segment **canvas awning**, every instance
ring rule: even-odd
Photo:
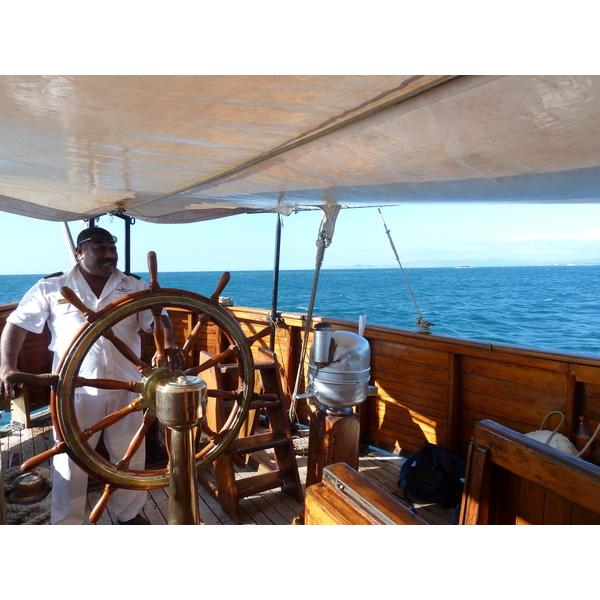
[[[330,204],[355,207],[395,205],[411,202],[597,202],[600,198],[600,77],[592,76],[131,76],[0,76],[0,210],[48,220],[72,221],[118,211],[144,221],[168,223],[192,222],[242,213],[271,211],[283,213]]]

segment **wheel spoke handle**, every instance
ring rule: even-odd
[[[102,334],[105,338],[112,342],[115,347],[129,360],[138,367],[140,371],[150,367],[146,363],[141,360],[129,347],[116,336],[111,328],[107,328]],[[63,297],[67,300],[80,311],[88,323],[91,324],[97,319],[97,313],[87,308],[83,302],[79,298],[72,289],[65,286],[60,290]]]
[[[187,354],[192,350],[203,327],[209,320],[209,318],[205,313],[201,313],[198,317],[197,322],[192,331],[189,337],[186,341],[183,347],[184,352]],[[229,272],[224,272],[221,277],[216,287],[214,292],[209,299],[212,304],[218,304],[219,297],[226,286],[229,283],[231,276]]]
[[[203,416],[200,420],[199,426],[201,430],[209,439],[209,441],[213,441],[215,437],[217,434],[216,432],[212,430],[208,424],[207,417]]]
[[[38,467],[44,462],[58,454],[66,452],[67,448],[67,444],[63,441],[58,441],[52,448],[33,457],[25,461],[21,466],[21,471],[29,471]]]
[[[182,349],[187,356],[193,349],[204,325],[210,319],[206,314],[202,313],[198,318],[198,320],[192,331],[190,335],[186,341]]]
[[[156,351],[154,359],[157,366],[163,366],[163,362],[165,358],[164,339],[164,327],[161,316],[163,310],[163,306],[153,306],[151,309],[154,319],[153,334]]]
[[[208,443],[195,455],[195,459],[198,460],[204,456],[217,445],[220,441],[220,436],[216,435],[213,439],[210,439]]]
[[[206,361],[200,365],[189,369],[185,371],[185,375],[196,375],[207,369],[217,365],[222,362],[238,354],[239,350],[237,345],[233,344],[226,350]],[[248,344],[250,346],[256,341],[270,334],[275,329],[271,326],[268,326],[253,336],[245,338]]]
[[[254,335],[255,336],[247,337],[246,340],[248,344],[248,345],[253,346],[254,342],[270,334],[274,331],[274,327],[272,326],[268,326],[262,330]]]
[[[123,459],[117,463],[117,469],[124,471],[128,469],[130,461],[141,445],[149,428],[157,419],[156,415],[148,410],[147,410],[144,415],[143,421],[141,426],[131,441]]]
[[[112,495],[118,488],[115,484],[106,484],[102,496],[91,512],[89,518],[90,522],[95,523],[99,520],[103,513]]]
[[[185,371],[185,375],[195,375],[224,361],[231,358],[235,353],[237,346],[233,345],[226,350],[206,361],[200,365],[196,367],[191,368]]]
[[[161,366],[165,356],[164,347],[164,328],[161,317],[162,311],[162,306],[153,306],[151,309],[154,319],[153,336],[154,336],[156,352],[154,357],[154,361],[157,366]],[[147,262],[150,280],[149,289],[149,293],[156,293],[160,292],[161,288],[158,282],[158,272],[157,257],[155,251],[149,251],[147,257]]]
[[[222,398],[226,398],[233,399],[237,397],[235,392],[227,390],[215,389],[207,389],[206,393],[208,397]]]
[[[197,367],[190,368],[184,372],[188,375],[195,375],[222,362],[235,356],[239,352],[238,345],[233,344],[226,350],[206,361]],[[247,344],[251,346],[256,341],[270,334],[275,329],[271,326],[268,326],[253,336],[246,338]]]
[[[231,426],[238,412],[240,407],[238,402],[236,402],[231,410],[225,423],[218,432],[214,432],[208,425],[206,418],[201,419],[200,424],[201,429],[209,438],[209,443],[196,454],[196,459],[198,459],[205,455],[211,449],[220,443],[223,436]],[[239,398],[239,394],[237,392],[233,392],[232,394],[234,398]]]
[[[128,415],[143,409],[144,405],[142,398],[137,398],[126,407],[106,416],[93,426],[82,431],[82,439],[86,441],[93,435],[99,431],[101,431],[113,425]]]
[[[134,364],[135,364],[140,371],[151,368],[143,361],[123,342],[115,335],[113,330],[109,328],[101,335],[112,342],[117,349],[122,354]]]
[[[155,251],[149,251],[147,257],[147,262],[149,274],[150,281],[150,285],[149,289],[151,293],[159,292],[161,288],[158,282],[158,278],[157,274],[158,272],[157,257]]]
[[[218,304],[219,297],[225,288],[228,284],[231,278],[231,274],[228,272],[224,272],[221,276],[215,290],[209,299],[214,304]]]
[[[70,303],[77,308],[84,317],[88,323],[93,323],[97,318],[97,313],[88,308],[81,300],[72,289],[66,286],[62,286],[60,290],[61,295]]]
[[[25,384],[42,385],[55,387],[58,383],[59,375],[50,373],[42,374],[34,374],[17,371],[11,371],[6,376],[6,380],[12,384]]]
[[[231,426],[240,408],[239,402],[235,402],[231,410],[225,423],[221,428],[218,433],[218,435],[221,435],[227,432],[227,431]]]
[[[78,376],[75,380],[75,387],[92,386],[100,389],[119,390],[130,391],[140,393],[143,389],[143,384],[140,382],[124,382],[107,379],[89,379]],[[50,373],[42,374],[34,374],[17,371],[13,371],[7,374],[6,379],[10,384],[28,384],[49,386],[56,387],[59,380],[59,375]]]
[[[100,389],[115,390],[122,390],[137,393],[142,393],[144,385],[140,382],[126,382],[107,379],[90,379],[81,377],[77,377],[75,380],[75,387],[81,387],[88,386]]]

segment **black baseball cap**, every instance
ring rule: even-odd
[[[116,244],[117,238],[108,231],[99,227],[91,227],[80,232],[77,238],[77,246],[79,246],[83,243],[90,241],[97,243],[102,243],[107,242]]]

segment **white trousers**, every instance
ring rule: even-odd
[[[65,452],[54,457],[53,462],[54,466],[51,506],[51,524],[83,524],[85,518],[88,475],[71,460]],[[83,430],[97,423],[103,418],[126,406],[137,397],[134,393],[120,391],[103,391],[97,396],[75,393],[75,407],[79,428]],[[129,415],[114,425],[104,430],[104,443],[109,453],[111,462],[115,463],[123,458],[132,439],[142,423],[143,413],[139,411]],[[118,520],[123,522],[133,518],[140,512],[147,498],[147,491],[119,489],[111,497],[111,510]],[[143,470],[145,466],[145,446],[143,442],[141,446],[130,462],[130,470]],[[94,449],[102,433],[98,432],[91,437],[88,443]]]

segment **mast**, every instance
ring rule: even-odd
[[[135,218],[129,216],[125,214],[123,209],[119,209],[119,210],[115,212],[110,214],[120,218],[124,221],[125,227],[125,239],[124,243],[125,247],[125,266],[124,270],[127,274],[131,272],[131,225],[135,223]]]
[[[275,245],[274,266],[272,301],[271,314],[270,320],[274,327],[277,319],[277,307],[278,295],[279,273],[280,255],[281,233],[282,224],[281,219],[281,215],[277,214]],[[270,340],[270,350],[274,351],[276,330],[271,333]]]

